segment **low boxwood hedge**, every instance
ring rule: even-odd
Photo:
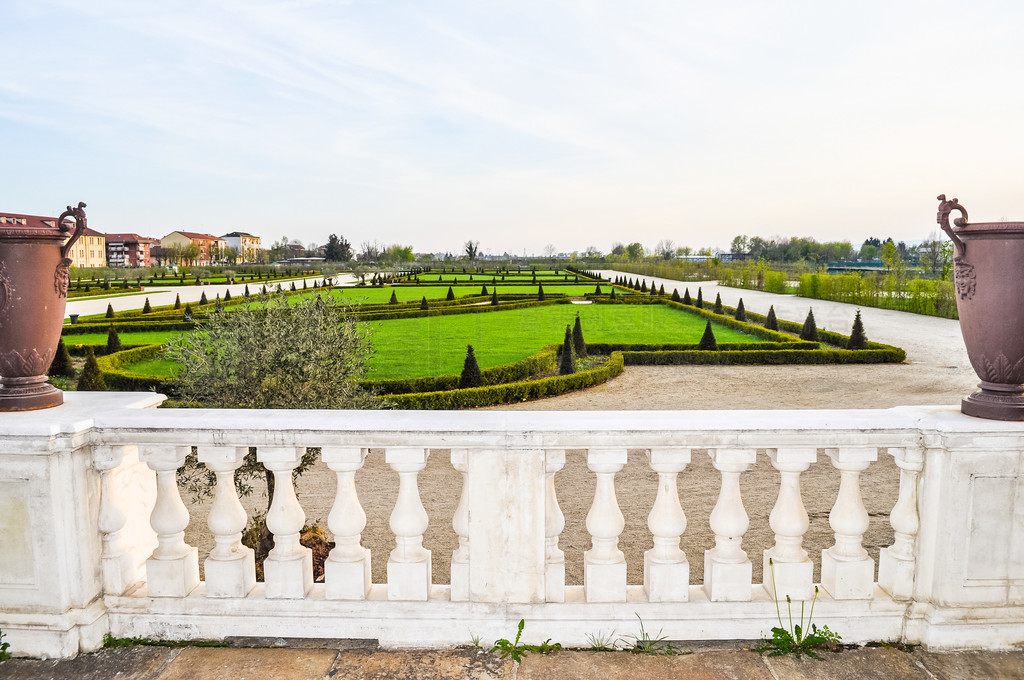
[[[118,352],[98,358],[97,362],[107,386],[112,389],[127,391],[137,391],[166,390],[169,379],[136,373],[123,368],[142,361],[156,358],[163,352],[163,344],[152,344]]]

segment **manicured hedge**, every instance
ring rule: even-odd
[[[620,374],[623,369],[623,354],[615,351],[602,366],[563,376],[555,376],[534,380],[527,380],[497,385],[473,388],[395,395],[386,398],[399,409],[425,409],[444,410],[468,408],[525,401],[559,394],[600,384]]]
[[[191,330],[196,326],[196,321],[158,321],[152,322],[147,320],[136,323],[126,323],[115,320],[111,323],[94,323],[70,325],[63,326],[62,336],[68,336],[93,333],[105,333],[112,327],[119,333]]]
[[[93,345],[71,344],[66,342],[65,345],[70,355],[82,357],[87,356],[90,347],[98,358],[107,352],[105,344]],[[150,346],[145,344],[123,344],[120,351]]]
[[[627,343],[586,343],[588,353],[609,354],[614,351],[645,352],[678,351],[692,351],[698,349],[700,343],[679,343],[657,344]],[[718,343],[719,350],[728,351],[748,351],[811,350],[820,349],[820,343],[798,340],[789,342],[741,343]]]
[[[139,347],[98,358],[98,365],[108,388],[116,390],[131,391],[142,391],[157,390],[166,391],[168,379],[149,375],[138,374],[122,368],[138,362],[155,358],[159,356],[163,350],[163,344],[153,344]]]
[[[623,352],[625,365],[771,365],[794,364],[856,364],[879,363],[901,363],[905,358],[905,352],[898,348],[888,347],[883,349],[852,350],[838,349],[733,351],[672,351],[650,352]]]
[[[513,310],[555,304],[570,304],[568,297],[561,296],[551,299],[504,303],[500,303],[496,306],[490,305],[460,305],[449,307],[442,307],[432,306],[425,310],[421,309],[402,311],[395,311],[364,314],[357,313],[352,316],[361,321],[374,321],[404,318],[413,318],[482,313],[494,311]]]

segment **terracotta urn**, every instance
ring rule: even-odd
[[[971,363],[981,382],[979,391],[962,400],[962,412],[968,415],[999,420],[1024,421],[1024,222],[968,223],[967,211],[954,199],[948,200],[941,194],[937,221],[952,240],[955,248],[954,271],[956,297],[961,329]],[[949,216],[953,210],[961,213],[950,226]]]
[[[85,204],[80,202],[77,208],[68,207],[52,226],[29,224],[23,220],[6,221],[0,225],[0,411],[24,411],[53,407],[63,403],[62,392],[47,382],[47,372],[55,354],[61,333],[65,311],[71,261],[67,254],[86,227]],[[75,228],[69,240],[70,222],[64,220],[69,217],[74,218]]]

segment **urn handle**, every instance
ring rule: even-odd
[[[967,211],[958,202],[957,198],[947,200],[944,194],[940,194],[937,198],[940,202],[939,209],[937,215],[937,222],[945,233],[950,237],[954,244],[956,249],[956,255],[961,257],[965,255],[966,245],[953,231],[949,221],[949,216],[952,211],[956,210],[960,212],[962,216],[954,219],[954,225],[960,227],[966,226],[968,215]]]
[[[77,207],[73,208],[69,205],[65,211],[61,214],[57,221],[58,230],[65,233],[71,229],[63,222],[66,217],[74,217],[75,221],[75,228],[69,240],[62,246],[61,251],[62,258],[67,258],[72,246],[80,237],[87,227],[87,219],[84,209],[87,205],[83,202],[79,202]]]

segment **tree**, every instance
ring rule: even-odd
[[[571,328],[568,324],[565,329],[565,335],[559,360],[559,375],[567,375],[575,372],[575,359],[574,354],[572,332]]]
[[[109,302],[105,313],[105,318],[114,318],[115,314],[111,304]]]
[[[614,242],[612,246],[610,254],[620,256],[625,253],[625,246],[620,242]]]
[[[472,345],[467,345],[467,351],[459,381],[459,389],[476,387],[480,387],[484,384],[480,368],[476,359]]]
[[[475,261],[479,253],[479,241],[473,240],[467,240],[463,247],[467,257],[471,261]]]
[[[108,336],[106,346],[106,354],[109,355],[121,351],[122,345],[117,331],[111,326],[108,332]]]
[[[429,307],[427,300],[425,296],[423,296],[421,300],[420,307],[421,310],[427,310]]]
[[[446,297],[446,301],[453,301],[456,299],[453,290],[451,286],[449,286]]]
[[[778,332],[779,328],[773,305],[771,306],[766,317],[764,328]]]
[[[389,302],[390,305],[394,305],[398,304],[397,295],[396,297],[396,293],[393,289]]]
[[[716,298],[713,309],[714,313],[719,314],[724,314],[724,310],[720,295],[721,294],[716,294]]]
[[[227,302],[231,300],[231,294],[230,290],[226,290],[225,292],[224,301]]]
[[[208,299],[204,290],[199,301],[200,306],[208,304]]]
[[[670,260],[675,257],[676,249],[674,242],[670,239],[662,239],[655,246],[655,253],[664,260]]]
[[[397,244],[393,244],[388,246],[382,255],[382,261],[390,263],[396,263],[411,262],[415,260],[413,253],[413,249],[411,245],[404,246]]]
[[[818,338],[816,324],[813,314],[813,309],[809,309],[809,312],[802,326],[800,334],[800,339],[807,341],[817,342]]]
[[[698,287],[698,293],[695,305],[698,309],[703,309],[702,287]]]
[[[71,358],[63,339],[59,339],[57,349],[47,374],[52,377],[73,377],[75,373]]]
[[[585,342],[582,330],[580,317],[577,312],[572,334],[573,348],[578,358],[585,358],[588,356]]]
[[[698,346],[698,350],[707,351],[717,351],[718,347],[713,331],[710,320],[708,320],[703,334]]]
[[[867,340],[863,324],[861,317],[860,310],[857,309],[851,333],[847,345],[847,349],[854,350],[861,350],[867,348]]]
[[[352,259],[353,250],[350,243],[344,238],[332,233],[328,237],[325,247],[325,260],[332,262],[346,262]]]
[[[174,304],[173,309],[176,310],[180,309],[181,307],[180,295],[176,293],[176,299]]]
[[[744,303],[741,297],[735,309],[734,317],[736,321],[744,322],[746,321]]]
[[[86,361],[83,370],[76,387],[76,391],[105,391],[106,387],[105,382],[92,347],[88,347]]]
[[[490,302],[491,306],[496,306],[500,303],[497,295],[497,291],[496,287],[492,289],[492,294]]]
[[[735,255],[744,254],[748,252],[750,248],[750,239],[744,235],[737,235],[732,241],[729,252]]]
[[[144,305],[142,312],[143,314],[147,314],[152,312],[152,307],[148,296],[145,300]]]
[[[642,245],[637,241],[626,246],[624,253],[629,261],[640,261],[645,255],[645,251]]]
[[[674,288],[673,291],[671,298],[672,301],[677,303],[682,301],[682,300],[678,292],[677,288]]]
[[[379,262],[384,251],[383,245],[376,241],[363,241],[360,246],[360,253],[358,257],[361,262]]]
[[[682,303],[686,305],[692,305],[693,303],[692,299],[689,292],[688,287],[685,290],[684,295],[682,299]]]
[[[553,244],[549,243],[544,246],[543,252],[544,256],[548,259],[552,259],[555,255],[557,251],[556,246]]]

